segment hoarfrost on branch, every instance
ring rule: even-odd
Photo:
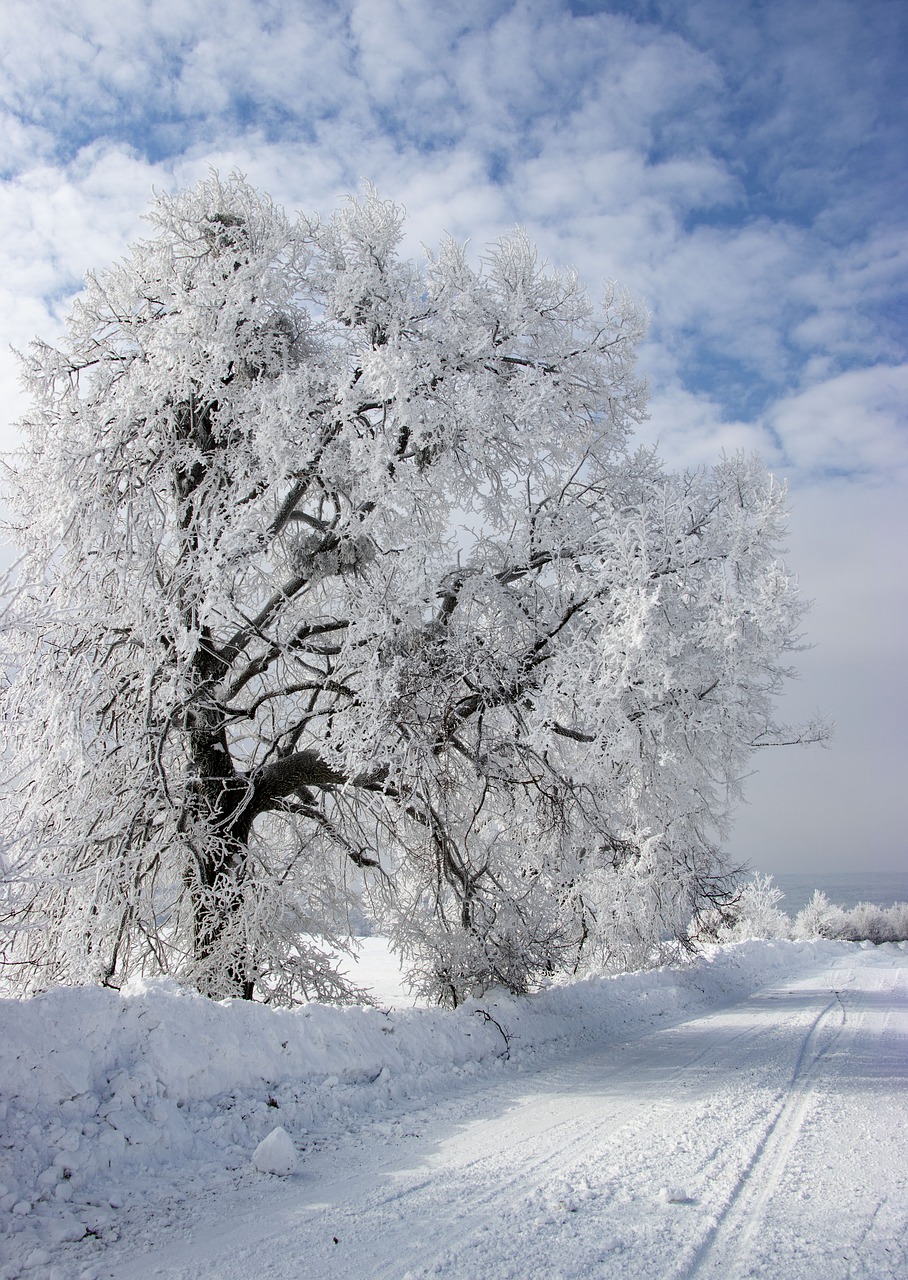
[[[9,624],[7,847],[3,905],[4,961],[27,990],[59,981],[120,983],[131,971],[169,971],[214,996],[238,994],[280,1001],[350,995],[330,956],[347,934],[348,889],[370,896],[422,991],[452,1003],[499,983],[515,991],[593,958],[634,963],[661,937],[683,937],[692,914],[729,893],[720,841],[752,749],[785,736],[771,716],[803,610],[780,556],[786,495],[755,458],[724,458],[713,468],[673,475],[629,441],[646,403],[633,363],[644,320],[617,287],[596,310],[574,275],[550,272],[521,233],[500,240],[477,266],[450,240],[420,265],[400,257],[402,211],[370,190],[329,219],[289,218],[239,178],[212,179],[153,205],[154,234],[117,267],[89,278],[59,350],[35,343],[26,362],[33,407],[10,479],[23,558]]]

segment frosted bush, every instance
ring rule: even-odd
[[[844,929],[840,936],[849,941],[870,941],[877,944],[885,942],[900,940],[897,936],[896,921],[900,907],[902,915],[908,915],[908,904],[899,904],[899,907],[884,909],[872,903],[862,902],[846,914]]]
[[[864,901],[848,911],[830,902],[826,894],[816,889],[808,905],[796,916],[793,935],[798,938],[811,939],[819,937],[857,942],[869,941],[876,943],[908,941],[908,903],[896,903],[887,909]]]
[[[774,884],[772,875],[755,875],[753,879],[742,887],[737,902],[731,910],[731,922],[720,925],[716,933],[720,941],[735,941],[754,938],[768,939],[792,937],[792,920],[777,906],[784,898],[783,892]]]
[[[891,941],[908,941],[908,902],[899,902],[892,906],[887,912],[891,933]]]
[[[820,890],[815,890],[809,902],[796,916],[794,926],[794,936],[801,939],[824,938],[843,938],[846,925],[846,914],[843,909],[831,903],[825,893]]]
[[[790,938],[809,940],[821,938],[859,942],[868,941],[876,943],[908,941],[908,902],[897,903],[887,908],[866,901],[848,910],[831,902],[826,893],[818,889],[793,920],[779,906],[785,895],[772,881],[772,875],[757,875],[740,889],[736,899],[727,906],[713,906],[696,914],[689,930],[690,936],[700,942],[727,942],[754,938],[761,939]]]

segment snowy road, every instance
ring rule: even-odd
[[[308,1137],[297,1176],[250,1180],[183,1204],[150,1209],[141,1229],[124,1235],[100,1274],[122,1280],[325,1280],[350,1277],[390,1280],[439,1275],[455,1280],[607,1277],[691,1280],[763,1276],[778,1280],[908,1278],[908,954],[893,947],[858,951],[712,1013],[621,1044],[554,1061],[535,1071],[506,1070],[421,1111],[402,1111],[345,1134]]]

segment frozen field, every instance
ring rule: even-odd
[[[331,1277],[476,1279],[770,1277],[774,1280],[881,1280],[908,1276],[908,1168],[905,1161],[908,1058],[908,949],[903,945],[755,942],[715,948],[692,966],[557,987],[525,1001],[502,999],[448,1013],[423,1009],[273,1011],[241,1004],[214,1005],[159,984],[122,997],[103,991],[56,992],[26,1004],[0,1004],[0,1058],[5,1100],[1,1275],[132,1280],[320,1280]],[[286,1177],[260,1172],[252,1159],[258,1143],[278,1125],[289,1133],[295,1170]]]

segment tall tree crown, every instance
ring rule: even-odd
[[[336,945],[345,934],[345,867],[381,889],[390,928],[426,991],[455,1001],[496,981],[521,990],[539,973],[577,964],[584,952],[627,954],[724,892],[719,841],[751,750],[778,737],[771,702],[787,672],[779,658],[796,644],[801,605],[779,555],[785,495],[754,459],[732,458],[707,471],[674,476],[628,442],[645,404],[633,357],[644,323],[627,295],[613,288],[597,311],[574,276],[547,270],[522,233],[500,240],[477,266],[450,240],[420,265],[400,257],[403,212],[370,190],[329,219],[289,218],[239,178],[212,179],[153,206],[154,237],[137,245],[125,262],[88,280],[60,350],[36,343],[26,365],[34,405],[10,480],[23,559],[6,721],[20,777],[6,798],[15,835],[5,898],[10,957],[36,980],[116,980],[139,966],[175,971],[213,994],[342,995],[344,988],[317,940]]]

